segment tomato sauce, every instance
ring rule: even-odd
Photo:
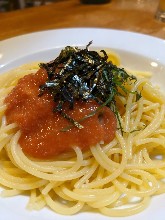
[[[39,86],[45,83],[47,76],[45,69],[40,69],[36,74],[27,75],[20,79],[17,85],[6,98],[5,102],[7,105],[7,109],[5,113],[7,119],[7,123],[16,123],[21,131],[21,136],[19,140],[19,143],[23,151],[28,155],[36,158],[47,159],[51,158],[64,152],[70,151],[75,146],[77,146],[83,150],[87,150],[91,146],[93,146],[102,141],[107,144],[114,139],[117,124],[115,115],[108,107],[104,107],[94,115],[82,121],[81,124],[84,128],[80,129],[74,126],[67,131],[61,131],[68,126],[71,125],[69,121],[56,112],[53,112],[53,108],[57,106],[50,93],[46,93],[39,97]],[[93,111],[97,109],[98,105],[95,101],[91,100],[87,101],[79,101],[75,102],[73,110],[68,108],[67,103],[64,107],[63,111],[76,121],[78,121]]]

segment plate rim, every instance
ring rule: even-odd
[[[149,37],[150,38],[159,40],[164,41],[165,41],[165,39],[145,33],[143,33],[135,31],[120,29],[111,28],[99,27],[86,27],[82,26],[84,27],[69,27],[61,28],[47,29],[35,31],[30,32],[26,33],[25,33],[11,37],[9,37],[0,41],[0,45],[3,42],[14,39],[20,37],[29,36],[31,35],[46,32],[44,33],[49,32],[70,30],[99,30],[114,31],[123,33],[125,32],[138,35],[141,36]]]

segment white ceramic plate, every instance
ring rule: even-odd
[[[148,71],[153,72],[152,82],[158,84],[165,90],[165,40],[160,39],[141,34],[107,29],[83,28],[75,28],[73,29],[63,29],[40,32],[24,35],[9,39],[0,42],[0,73],[2,73],[20,65],[32,61],[48,61],[54,59],[58,54],[62,48],[68,45],[83,47],[88,44],[89,41],[93,40],[93,43],[91,47],[98,49],[104,49],[108,48],[119,54],[121,58],[121,62],[124,67],[128,67],[130,69]],[[46,208],[40,211],[28,211],[25,209],[28,198],[24,196],[19,196],[12,198],[0,198],[0,220],[10,220],[8,219],[16,220],[52,220],[56,219],[61,220],[81,220],[91,218],[96,220],[100,219],[105,220],[118,220],[122,218],[110,218],[95,212],[95,213],[89,212],[79,213],[73,216],[64,216],[56,214]],[[153,198],[149,207],[141,213],[136,215],[124,218],[126,220],[137,220],[142,219],[149,220],[147,219],[153,220],[157,219],[161,220],[165,220],[165,194]]]

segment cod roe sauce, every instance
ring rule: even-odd
[[[53,109],[56,105],[52,98],[51,94],[46,93],[39,97],[39,86],[45,83],[47,76],[45,69],[41,69],[35,74],[27,75],[20,79],[17,85],[6,98],[5,102],[7,105],[7,109],[5,113],[7,119],[7,123],[16,123],[21,131],[21,136],[19,140],[19,143],[24,153],[35,158],[48,159],[60,154],[61,153],[70,151],[74,146],[78,146],[83,150],[89,149],[90,146],[94,146],[101,141],[108,143],[114,139],[117,124],[114,113],[107,107],[103,107],[98,113],[80,123],[85,127],[81,129],[74,127],[64,133],[61,129],[66,128],[70,123],[58,113],[53,112]],[[98,104],[92,100],[86,101],[79,101],[75,102],[73,110],[69,110],[67,103],[63,109],[69,116],[78,121],[85,116],[98,107]]]

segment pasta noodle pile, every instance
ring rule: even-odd
[[[7,95],[17,83],[18,79],[29,73],[36,72],[38,68],[37,62],[31,64],[22,66],[6,74],[0,76],[0,185],[5,188],[0,195],[6,197],[22,194],[25,192],[29,194],[29,202],[26,208],[39,210],[47,206],[57,213],[65,215],[71,215],[83,210],[83,207],[88,206],[107,216],[129,216],[143,211],[149,204],[152,196],[165,192],[165,185],[163,181],[165,175],[165,99],[158,89],[151,85],[147,77],[139,77],[135,83],[128,85],[132,92],[124,96],[118,97],[119,111],[121,106],[125,107],[120,119],[123,130],[123,134],[117,129],[115,139],[107,145],[101,143],[96,146],[92,146],[89,151],[82,152],[78,147],[75,147],[73,152],[66,153],[59,156],[54,160],[39,160],[30,158],[24,154],[19,145],[18,141],[20,134],[16,124],[11,124],[7,125],[4,114],[6,107],[3,101]],[[137,102],[135,91],[139,91],[142,96]]]

